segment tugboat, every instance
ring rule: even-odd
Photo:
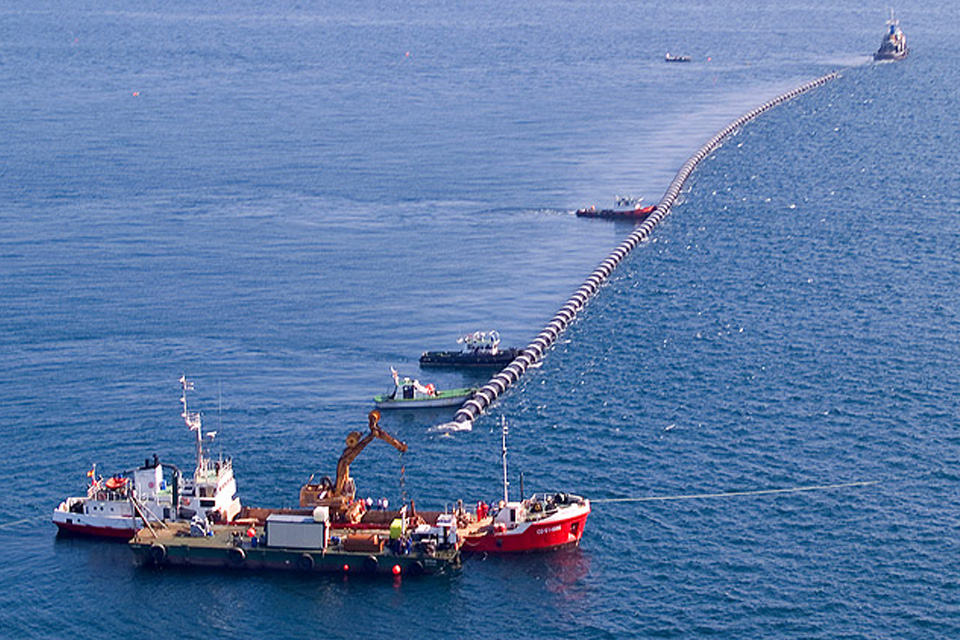
[[[544,494],[535,494],[518,502],[509,500],[506,454],[506,439],[507,429],[505,418],[502,422],[502,447],[504,495],[498,506],[488,513],[485,503],[479,503],[477,509],[477,519],[461,532],[463,539],[463,551],[472,553],[507,554],[561,550],[578,546],[591,509],[589,501],[582,497],[566,493]]]
[[[906,57],[909,52],[906,43],[906,39],[899,25],[899,21],[894,18],[892,8],[890,18],[887,22],[887,31],[878,50],[874,55],[874,60],[879,61],[896,60],[900,60]]]
[[[601,218],[626,219],[633,220],[638,222],[647,218],[655,209],[655,205],[642,206],[643,198],[637,198],[626,196],[615,196],[616,209],[598,209],[595,205],[587,208],[580,209],[575,212],[578,217]]]
[[[479,331],[460,337],[456,343],[465,345],[462,351],[429,351],[422,354],[419,361],[421,367],[504,367],[514,360],[523,350],[519,348],[500,348],[500,337],[498,331],[492,330],[488,332]]]
[[[456,407],[461,405],[475,393],[476,389],[472,387],[443,390],[437,390],[433,384],[422,385],[418,380],[405,377],[401,380],[396,370],[391,367],[394,383],[394,388],[390,393],[374,397],[375,406],[379,409],[406,409]]]
[[[230,522],[239,515],[241,508],[230,458],[213,460],[204,456],[202,428],[200,414],[188,411],[186,393],[193,388],[193,383],[181,376],[183,418],[188,428],[197,433],[197,464],[192,478],[185,478],[176,466],[160,462],[156,454],[139,468],[122,472],[105,480],[97,475],[96,466],[87,473],[90,483],[85,496],[67,498],[55,508],[52,519],[58,528],[58,533],[127,540],[148,523],[162,523],[166,521],[189,520],[195,517],[216,522]]]

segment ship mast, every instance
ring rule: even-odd
[[[186,380],[185,375],[180,378],[182,390],[181,402],[183,406],[182,416],[187,427],[192,431],[196,431],[196,448],[197,462],[196,473],[199,474],[202,470],[203,458],[202,439],[201,416],[199,412],[188,412],[186,392],[194,390],[194,382]]]
[[[507,424],[504,416],[501,416],[502,426],[502,453],[503,475],[503,481],[504,495],[503,499],[505,504],[509,501],[509,495],[508,488],[509,484],[508,480],[507,463],[507,450],[506,446]]]

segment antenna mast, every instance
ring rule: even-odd
[[[202,466],[202,457],[203,453],[202,446],[202,440],[203,436],[201,426],[201,416],[199,412],[188,412],[186,392],[194,390],[194,383],[186,379],[184,374],[180,379],[182,390],[181,402],[183,406],[182,416],[187,427],[192,431],[196,431],[197,435],[196,440],[197,466],[197,470],[200,471]]]
[[[509,502],[509,493],[508,488],[509,484],[508,480],[507,463],[507,450],[506,446],[507,424],[504,416],[501,416],[502,426],[502,453],[503,473],[504,503]]]

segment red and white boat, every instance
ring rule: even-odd
[[[616,208],[610,209],[598,208],[594,205],[590,207],[579,209],[575,212],[578,217],[599,218],[627,219],[640,222],[647,218],[655,209],[656,205],[643,206],[643,197],[636,198],[629,196],[616,196]]]
[[[522,553],[560,550],[578,546],[583,534],[586,521],[591,511],[589,500],[579,496],[565,493],[545,494],[535,494],[518,502],[509,500],[506,457],[506,424],[504,420],[502,448],[504,486],[504,498],[489,514],[484,503],[478,505],[477,519],[462,531],[463,540],[462,551],[477,553]]]
[[[95,466],[87,474],[90,480],[86,495],[67,498],[54,509],[52,520],[60,533],[121,539],[130,539],[141,528],[166,521],[187,520],[197,517],[216,522],[230,522],[240,514],[241,506],[230,459],[212,460],[203,453],[203,439],[216,433],[203,434],[200,413],[187,411],[186,392],[194,387],[183,376],[180,380],[183,392],[181,399],[185,424],[197,434],[197,464],[192,477],[185,477],[174,465],[160,463],[156,455],[141,467],[123,472],[105,480],[97,475]]]

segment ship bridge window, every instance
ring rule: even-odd
[[[215,501],[211,499],[201,499],[200,502],[200,506],[204,508],[214,507]]]

